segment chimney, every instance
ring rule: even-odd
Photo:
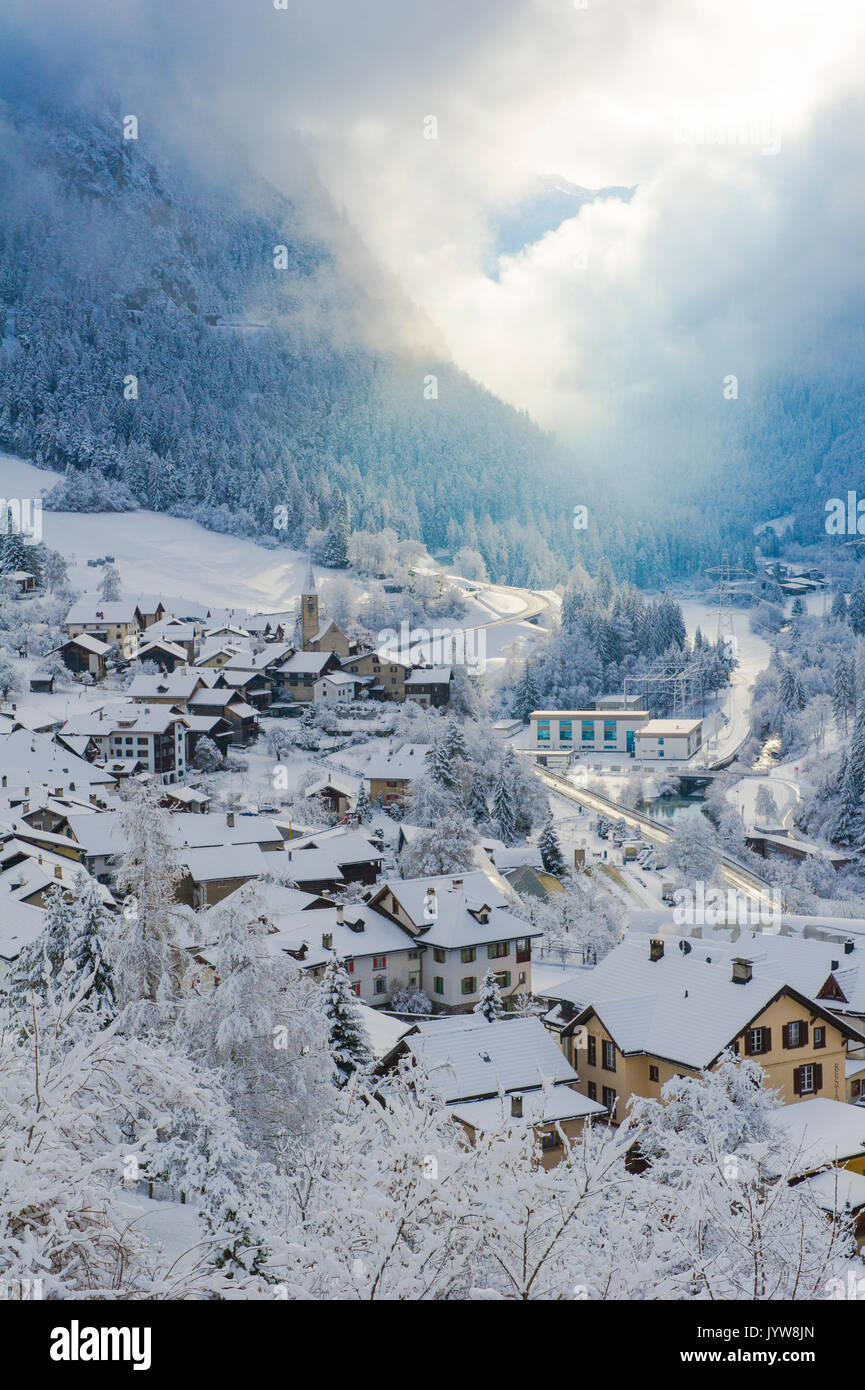
[[[2,781],[0,781],[0,785],[5,788],[7,785],[7,777],[4,773],[2,776]]]
[[[849,955],[853,953],[855,949],[855,941],[851,938],[847,938],[844,943],[844,951],[845,955]]]
[[[753,967],[751,961],[743,958],[734,958],[732,964],[732,982],[739,984],[748,984],[752,979]]]
[[[652,938],[650,941],[650,961],[655,962],[663,958],[664,954],[664,941],[660,938]]]
[[[563,1020],[567,1021],[573,1018],[576,1011],[573,1002],[569,1000],[561,1000],[559,1006],[560,1014]]]
[[[463,884],[463,878],[454,878],[452,881],[452,888],[460,888]]]
[[[836,959],[832,959],[830,966],[830,970],[834,971],[838,970],[840,965],[840,961]]]
[[[523,1114],[523,1096],[519,1093],[515,1093],[511,1095],[511,1116],[514,1118],[522,1118]]]
[[[424,917],[427,919],[435,919],[437,915],[437,901],[435,888],[432,885],[427,888],[424,898]]]
[[[342,925],[344,924],[344,906],[342,903],[338,903],[336,907],[336,920],[337,924]]]
[[[226,815],[226,824],[228,828],[233,828],[235,824],[235,819],[234,812],[228,812]]]
[[[325,950],[331,950],[333,946],[333,937],[331,933],[322,933],[322,948]]]
[[[62,879],[62,873],[61,866],[57,865],[54,870],[54,875],[56,879]]]

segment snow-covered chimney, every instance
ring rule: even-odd
[[[228,812],[226,815],[226,823],[228,828],[233,828],[235,824],[235,819],[234,812]]]
[[[344,924],[344,906],[342,903],[338,903],[336,909],[336,920],[337,924],[342,925]]]
[[[740,984],[747,984],[752,980],[753,968],[752,962],[744,958],[734,958],[732,964],[732,982]]]
[[[322,933],[322,948],[325,950],[331,950],[333,946],[333,937],[331,933]]]
[[[652,938],[650,941],[650,961],[656,962],[663,958],[664,954],[664,941],[660,938]]]
[[[57,865],[54,870],[54,875],[56,879],[62,879],[62,873],[61,866]]]
[[[515,1093],[511,1095],[511,1116],[514,1118],[522,1118],[523,1112],[523,1096],[519,1093]]]
[[[435,887],[430,885],[425,892],[424,903],[424,918],[430,920],[437,918],[437,899]]]

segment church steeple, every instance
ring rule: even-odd
[[[302,646],[304,650],[309,650],[319,630],[319,605],[310,553],[308,557],[307,573],[301,595],[301,634]]]

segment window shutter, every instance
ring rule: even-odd
[[[809,1025],[807,1021],[800,1024],[800,1038],[802,1045],[807,1045],[809,1040]]]
[[[771,1051],[772,1045],[771,1029],[767,1028],[764,1028],[763,1033],[763,1052],[767,1053]]]
[[[752,1042],[751,1031],[747,1030],[744,1035],[744,1052],[746,1056],[752,1056]]]
[[[823,1079],[823,1069],[822,1064],[815,1064],[814,1069],[814,1088],[816,1092],[822,1089]]]
[[[789,1024],[785,1023],[782,1027],[782,1047],[785,1049],[789,1049],[790,1045],[789,1036]]]
[[[794,1070],[793,1088],[795,1095],[801,1095],[801,1070],[797,1066]]]

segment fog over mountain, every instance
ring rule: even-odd
[[[621,575],[651,585],[708,564],[722,543],[740,545],[761,517],[795,510],[804,534],[820,531],[823,500],[861,467],[863,261],[856,248],[864,202],[855,147],[864,112],[854,76],[865,22],[852,6],[831,4],[832,21],[803,43],[814,14],[803,4],[748,11],[754,42],[740,42],[746,7],[699,6],[685,35],[673,4],[656,3],[645,16],[616,4],[580,10],[539,0],[412,10],[381,0],[357,14],[332,3],[277,8],[157,3],[46,5],[37,17],[17,1],[6,6],[3,52],[4,288],[6,355],[1,442],[53,465],[108,471],[134,498],[264,534],[277,499],[293,505],[295,543],[348,502],[357,525],[392,525],[435,546],[478,545],[498,576],[540,583],[606,554]],[[130,371],[143,383],[135,413],[117,386]],[[576,536],[570,521],[577,502],[590,506],[591,526]],[[123,141],[122,117],[135,113],[138,139]],[[287,246],[286,269],[273,269],[275,245]],[[227,318],[267,327],[226,329]]]

